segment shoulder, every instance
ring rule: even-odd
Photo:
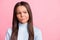
[[[13,28],[8,28],[7,31],[7,35],[8,33],[11,37],[12,29]]]
[[[38,27],[34,26],[34,27],[34,34],[35,36],[43,34],[42,33],[41,31]]]
[[[39,28],[35,26],[34,27],[34,31],[37,32],[41,32],[40,28]]]
[[[11,36],[12,30],[11,28],[8,28],[6,33],[5,40],[9,40]]]

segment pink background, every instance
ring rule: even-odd
[[[60,40],[60,0],[23,0],[29,2],[30,5],[32,10],[33,16],[34,25],[35,25],[39,28],[41,28],[39,29],[43,32],[42,33],[43,40]],[[22,1],[20,0],[0,0],[0,40],[4,40],[7,29],[12,26],[12,22],[13,10],[15,4],[19,1]]]

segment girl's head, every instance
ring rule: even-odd
[[[18,2],[15,6],[14,9],[14,13],[19,22],[23,23],[27,22],[32,21],[32,14],[29,4],[26,2],[20,1],[22,2]]]
[[[22,1],[17,3],[16,4],[14,8],[13,15],[12,27],[12,31],[11,40],[17,40],[18,33],[18,29],[19,29],[18,25],[19,21],[21,23],[26,23],[27,22],[28,23],[28,27],[27,27],[29,35],[29,36],[28,40],[34,40],[34,36],[33,25],[32,13],[29,5],[27,2]]]
[[[16,15],[18,20],[20,23],[24,23],[28,22],[29,18],[29,15],[27,10],[25,6],[22,5],[22,6],[17,7],[16,12],[18,13]]]

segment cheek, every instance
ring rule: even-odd
[[[17,14],[17,18],[18,20],[21,19],[19,14],[18,16]]]
[[[26,19],[29,20],[29,15],[27,15]]]

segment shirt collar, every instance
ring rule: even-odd
[[[19,27],[22,28],[26,28],[28,23],[22,23],[24,24],[20,23],[19,22]]]

